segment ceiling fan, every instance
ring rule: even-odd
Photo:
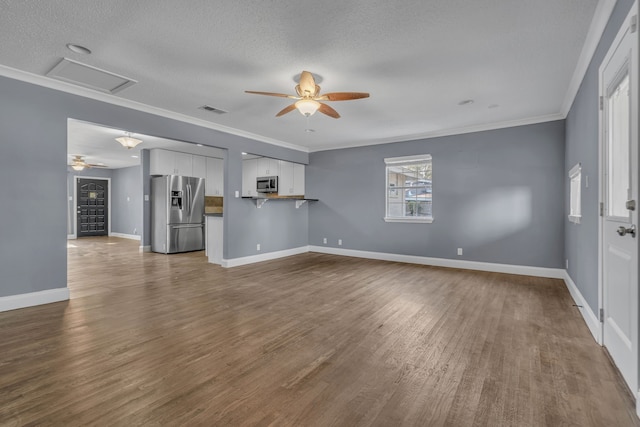
[[[72,158],[70,166],[75,170],[79,171],[84,169],[87,168],[104,168],[108,167],[106,165],[98,164],[91,164],[87,163],[81,155],[74,155],[74,157]]]
[[[253,91],[245,91],[246,93],[289,98],[294,99],[298,101],[286,107],[275,115],[279,117],[292,111],[298,109],[300,113],[307,117],[311,116],[317,111],[336,119],[340,117],[337,111],[328,105],[318,101],[342,101],[359,99],[369,97],[369,93],[357,92],[337,92],[320,94],[320,87],[315,82],[313,75],[307,71],[301,71],[299,83],[295,88],[297,95],[290,95],[278,93]]]

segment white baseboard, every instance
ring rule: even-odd
[[[128,234],[111,232],[110,235],[112,237],[116,237],[134,240],[140,241],[141,240],[141,236],[139,235],[134,235]]]
[[[566,270],[564,272],[564,280],[566,285],[584,320],[591,333],[598,344],[602,345],[601,325],[599,320],[588,304],[572,279]]]
[[[140,245],[139,248],[139,252],[151,252],[151,247],[150,245],[146,246]]]
[[[74,234],[68,234],[67,237],[68,240],[72,240],[77,239],[76,235]]]
[[[265,261],[286,257],[309,252],[309,246],[303,246],[301,247],[273,252],[265,253],[257,255],[238,258],[230,259],[222,259],[222,267],[228,268],[250,264]]]
[[[484,271],[540,277],[555,278],[560,279],[564,278],[564,270],[560,269],[503,264],[449,259],[406,255],[356,250],[317,246],[309,246],[309,251],[314,252],[363,258],[417,264],[435,266]]]
[[[344,256],[426,265],[484,271],[561,279],[565,279],[565,270],[560,269],[503,264],[426,257],[355,250],[330,247],[314,246],[305,246],[291,249],[238,258],[222,260],[222,266],[227,268],[250,264],[310,252],[314,252]]]
[[[60,288],[41,291],[24,294],[14,295],[4,297],[0,297],[0,312],[12,310],[56,302],[68,300],[70,295],[69,289],[65,287],[66,288]]]

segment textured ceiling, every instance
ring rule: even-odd
[[[114,96],[156,107],[263,137],[312,150],[418,138],[455,129],[559,115],[597,4],[597,0],[422,0],[232,1],[197,0],[186,2],[163,0],[124,1],[50,0],[45,2],[0,0],[0,65],[43,76],[64,56],[139,81]],[[286,99],[244,94],[244,90],[294,93],[294,76],[306,69],[322,77],[322,91],[360,91],[372,93],[369,99],[330,103],[343,117],[336,120],[318,113],[308,120],[295,111],[277,119],[274,115],[290,102]],[[68,42],[90,47],[92,55],[75,54],[65,47]],[[229,112],[223,115],[211,114],[197,108],[206,104]],[[475,103],[459,106],[459,101],[472,98]]]

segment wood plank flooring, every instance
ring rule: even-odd
[[[71,301],[0,313],[0,425],[123,426],[147,425],[262,426],[638,426],[633,402],[602,348],[595,343],[562,282],[558,280],[402,264],[311,253],[227,270],[207,263],[203,253],[164,255],[138,252],[138,242],[115,238],[87,238],[69,242],[69,279]]]

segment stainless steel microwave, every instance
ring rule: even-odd
[[[256,183],[256,188],[258,193],[278,193],[278,176],[269,176],[267,177],[258,177]]]

